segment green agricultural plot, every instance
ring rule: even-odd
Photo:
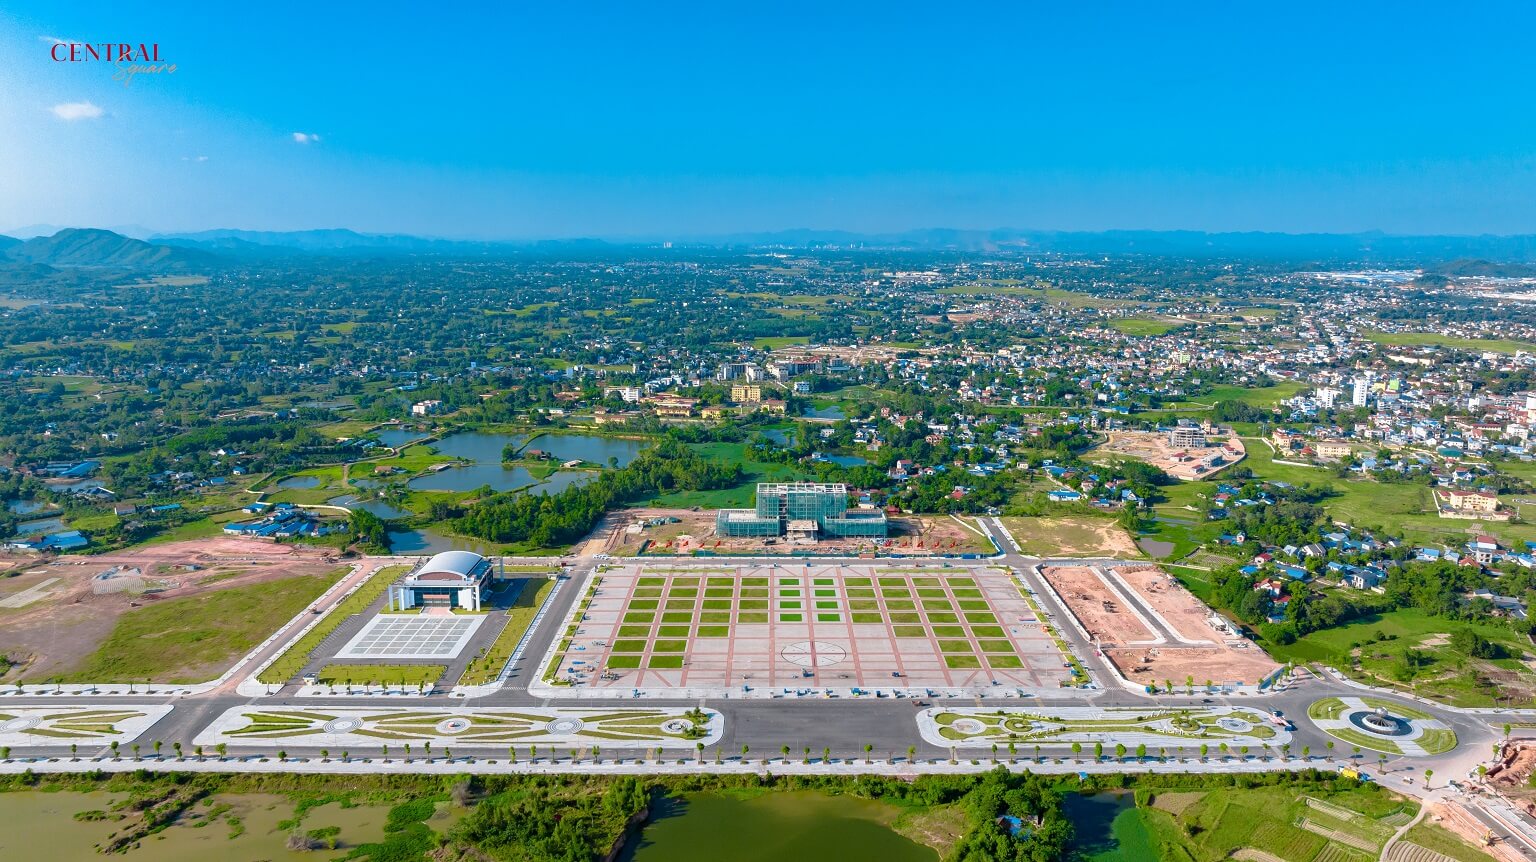
[[[317,674],[317,682],[322,685],[334,686],[353,685],[373,685],[413,687],[436,684],[447,668],[441,665],[367,664],[350,664],[336,663],[323,666]]]
[[[1478,352],[1491,352],[1512,355],[1519,351],[1536,352],[1536,344],[1506,339],[1465,339],[1433,333],[1388,333],[1377,331],[1369,331],[1365,334],[1371,341],[1388,346],[1414,347],[1431,346]]]

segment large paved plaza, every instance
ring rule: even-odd
[[[730,689],[780,695],[810,689],[911,689],[995,686],[1054,690],[1070,675],[1063,657],[1020,592],[1011,572],[1002,566],[881,565],[850,562],[841,564],[808,563],[628,564],[602,567],[589,604],[572,619],[576,634],[555,649],[553,679],[566,683],[549,692],[577,694],[595,689]]]

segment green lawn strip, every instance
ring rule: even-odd
[[[351,664],[328,664],[317,673],[318,682],[323,685],[343,685],[350,679],[354,685],[375,684],[412,686],[435,683],[447,669],[441,665]]]
[[[538,611],[553,589],[556,582],[552,579],[544,578],[524,584],[518,596],[506,612],[507,619],[506,624],[483,657],[472,660],[459,681],[459,685],[476,685],[485,684],[495,680],[505,666],[517,644],[522,640]]]
[[[953,669],[979,669],[981,665],[980,659],[973,655],[962,655],[950,654],[944,656],[945,662],[947,667]]]
[[[653,669],[675,669],[683,667],[684,656],[680,655],[652,655],[647,666]]]
[[[1446,752],[1455,748],[1458,742],[1456,734],[1451,729],[1431,728],[1425,730],[1415,742],[1428,754],[1434,755]]]
[[[1402,754],[1401,748],[1387,739],[1363,732],[1354,728],[1333,728],[1325,730],[1325,732],[1352,745],[1358,746],[1365,749],[1390,754]]]

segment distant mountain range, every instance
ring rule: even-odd
[[[520,243],[442,239],[396,234],[367,234],[345,229],[274,232],[225,229],[134,238],[106,229],[66,228],[49,235],[23,240],[0,235],[0,264],[63,267],[108,267],[154,271],[186,271],[312,256],[512,256],[533,253],[602,253],[630,247],[656,247],[667,241],[673,248],[806,249],[827,248],[938,252],[995,253],[1145,254],[1184,257],[1248,257],[1304,262],[1426,266],[1443,275],[1528,275],[1536,272],[1536,235],[1494,236],[1401,236],[1376,233],[1353,234],[1213,233],[1190,231],[1116,231],[1086,232],[930,229],[887,234],[802,230],[689,237],[652,237],[621,240],[577,239]]]

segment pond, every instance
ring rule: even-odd
[[[871,800],[806,792],[769,792],[748,799],[704,792],[658,802],[651,821],[620,855],[621,862],[716,862],[727,857],[734,862],[852,862],[856,860],[879,860],[883,862],[937,862],[938,853],[891,830],[890,825],[899,812],[894,806]]]
[[[847,418],[838,405],[833,405],[829,407],[808,409],[802,414],[805,418],[840,421]]]
[[[1075,835],[1071,848],[1073,857],[1091,862],[1143,862],[1160,858],[1141,811],[1136,808],[1133,794],[1127,791],[1113,791],[1089,795],[1072,793],[1064,797],[1064,813],[1073,824]]]
[[[1149,555],[1156,559],[1163,559],[1170,556],[1175,549],[1174,543],[1166,541],[1147,538],[1137,539],[1138,546]]]
[[[327,501],[330,505],[338,506],[349,509],[358,509],[369,512],[382,519],[390,519],[410,517],[415,514],[408,510],[401,509],[391,504],[386,500],[373,497],[362,499],[355,495],[345,495],[332,498]]]
[[[429,436],[427,432],[408,429],[387,429],[372,432],[372,436],[376,437],[383,445],[394,449],[398,449],[413,441]]]
[[[286,850],[287,831],[279,829],[280,821],[293,817],[294,805],[279,795],[219,794],[190,808],[173,826],[143,840],[138,849],[129,850],[122,858],[150,862],[201,862],[208,859],[236,862],[330,858],[330,855]],[[10,862],[34,862],[102,858],[94,847],[121,827],[117,820],[75,821],[75,813],[108,810],[115,796],[97,792],[14,792],[0,794],[0,820],[8,824],[0,833],[0,857]],[[382,838],[389,808],[382,806],[359,806],[345,809],[333,804],[312,809],[302,823],[305,831],[335,827],[339,851]],[[229,817],[237,817],[243,831],[233,837]],[[225,814],[210,819],[208,812],[230,805]]]
[[[793,445],[792,440],[792,429],[787,431],[782,429],[774,428],[761,430],[764,437],[781,446],[786,447]]]
[[[63,517],[52,517],[48,518],[23,522],[17,524],[15,535],[20,536],[30,536],[51,534],[63,531],[66,527]]]
[[[315,476],[293,476],[279,480],[276,484],[277,488],[296,490],[317,488],[321,483],[320,478]]]
[[[867,459],[859,456],[843,455],[831,455],[826,457],[826,461],[845,467],[849,467],[865,465],[869,463]]]
[[[17,514],[28,514],[39,511],[45,508],[49,505],[46,501],[30,500],[18,500],[7,501],[7,507],[10,512]]]

